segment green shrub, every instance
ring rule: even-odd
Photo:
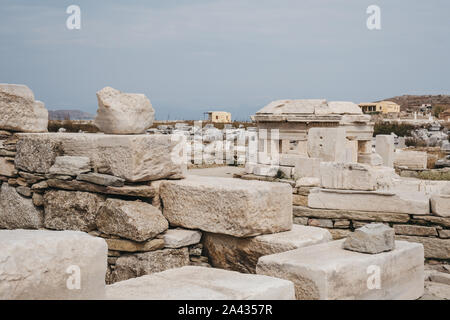
[[[402,137],[409,136],[411,135],[411,131],[415,129],[415,126],[407,124],[398,123],[380,122],[376,122],[374,128],[374,136],[382,134],[384,135],[388,135],[392,133],[394,133],[398,136]]]

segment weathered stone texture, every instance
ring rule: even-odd
[[[68,156],[60,156],[55,158],[55,161],[53,165],[49,170],[49,173],[52,174],[62,175],[75,176],[79,174],[88,172],[91,170],[90,163],[90,159],[86,157]]]
[[[105,239],[107,243],[109,251],[110,250],[124,252],[144,252],[153,251],[164,248],[164,240],[160,239],[153,239],[148,241],[142,242],[137,242],[128,240],[120,239]]]
[[[77,230],[89,232],[96,229],[96,217],[99,210],[104,201],[103,197],[96,194],[85,192],[72,192],[57,190],[50,190],[45,193],[44,197],[45,219],[45,227],[49,229],[60,230]]]
[[[95,119],[95,123],[99,130],[105,133],[116,134],[138,134],[143,133],[152,126],[154,119],[154,110],[149,99],[143,94],[138,94],[124,93],[110,87],[105,87],[97,93],[98,105],[97,115]]]
[[[439,195],[435,194],[431,196],[431,209],[433,213],[434,214],[442,217],[446,217],[450,218],[450,195]]]
[[[169,221],[171,225],[192,229],[199,229],[206,232],[226,234],[238,237],[245,237],[290,230],[292,226],[292,189],[289,185],[281,183],[269,183],[257,181],[247,181],[229,178],[189,176],[188,179],[177,181],[165,181],[161,183],[160,191],[164,209],[163,214]]]
[[[2,183],[0,190],[0,228],[9,229],[37,229],[43,226],[43,212],[33,206],[32,200],[24,197],[17,193],[16,189],[10,186],[6,183]]]
[[[265,276],[242,274],[235,272],[217,269],[190,266],[171,270],[138,278],[120,282],[107,286],[106,291],[107,299],[120,300],[126,299],[141,300],[290,300],[294,299],[294,288],[292,282]]]
[[[273,276],[293,281],[295,286],[297,299],[343,300],[347,299],[366,300],[389,300],[398,299],[413,300],[422,296],[424,288],[423,284],[424,278],[424,259],[423,246],[419,244],[397,241],[395,250],[373,255],[355,252],[342,249],[343,240],[340,240],[261,257],[258,262],[256,270],[258,274]],[[374,266],[380,268],[381,288],[377,289],[369,287],[374,285],[370,277],[374,272]]]
[[[347,250],[364,253],[375,254],[387,251],[391,251],[395,249],[395,234],[394,229],[390,228],[383,224],[369,224],[357,229],[347,237],[343,244],[343,248]]]
[[[103,239],[90,236],[84,233],[69,231],[60,232],[47,231],[13,230],[11,231],[0,231],[0,299],[28,300],[53,299],[103,299],[105,292],[105,282],[107,247]],[[80,277],[80,287],[76,290],[76,282],[70,279],[76,279],[77,273]],[[75,286],[71,287],[67,284]]]
[[[183,267],[189,265],[189,252],[187,248],[182,248],[180,249],[166,249],[148,252],[122,256],[117,259],[115,269],[113,273],[113,278],[115,282],[163,271],[170,269]]]
[[[179,229],[170,229],[165,232],[162,236],[165,244],[165,247],[170,248],[178,248],[193,245],[199,243],[202,237],[202,233],[198,231]]]
[[[57,141],[53,139],[51,135],[45,134],[29,134],[25,135],[19,134],[20,139],[17,143],[17,153],[15,159],[15,165],[17,169],[32,173],[48,173],[55,161],[56,157],[62,155],[63,151],[61,144]]]
[[[0,84],[0,129],[4,129],[19,132],[47,132],[48,122],[48,112],[41,101],[35,101],[33,92],[26,85],[4,84]]]
[[[238,238],[226,235],[207,233],[204,234],[203,243],[206,254],[210,259],[213,266],[218,268],[232,270],[247,273],[255,273],[258,259],[263,256],[295,249],[329,241],[331,240],[331,234],[325,229],[294,225],[291,231],[258,236],[249,238]]]
[[[168,229],[168,221],[165,219],[160,210],[147,203],[139,201],[128,201],[116,199],[108,199],[100,209],[96,217],[96,224],[99,230],[104,233],[118,236],[135,241],[145,241],[152,238]]]
[[[450,259],[450,239],[442,239],[429,237],[409,236],[397,235],[396,238],[397,240],[401,240],[419,243],[423,244],[425,251],[425,258],[444,259]]]

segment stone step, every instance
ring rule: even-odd
[[[176,181],[162,181],[160,188],[160,193],[163,203],[163,214],[172,226],[179,226],[189,229],[198,229],[212,233],[228,234],[237,237],[246,237],[278,232],[287,231],[292,228],[292,189],[290,185],[282,183],[274,183],[227,178],[197,176],[191,175],[187,179]]]
[[[376,254],[366,254],[342,249],[343,240],[340,240],[261,257],[257,265],[257,273],[294,281],[297,299],[340,300],[346,299],[371,300],[417,299],[423,295],[424,285],[424,250],[422,245],[403,241],[396,241],[396,247],[393,251]]]
[[[430,197],[420,192],[400,193],[359,191],[328,189],[312,189],[308,197],[308,206],[312,208],[323,209],[332,209],[360,211],[379,212],[404,213],[418,215],[425,215],[430,214]]]
[[[243,274],[236,272],[218,269],[202,267],[187,266],[182,268],[173,269],[158,273],[115,283],[106,287],[106,298],[113,300],[123,300],[127,299],[138,300],[256,300],[292,300],[295,296],[293,282],[266,276]]]
[[[1,230],[0,235],[0,300],[7,299],[11,300],[84,299],[103,299],[105,292],[105,278],[107,263],[107,245],[103,239],[91,236],[85,233],[74,231],[14,230]]]
[[[292,230],[284,232],[258,236],[247,238],[239,238],[225,235],[209,233],[205,233],[203,237],[203,242],[204,248],[213,266],[218,268],[247,273],[256,273],[256,266],[258,259],[262,256],[273,254],[326,242],[333,240],[330,233],[327,229],[297,225],[293,225]]]

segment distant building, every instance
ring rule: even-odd
[[[380,101],[382,102],[364,103],[360,103],[359,105],[364,113],[373,113],[375,112],[384,114],[395,113],[399,113],[400,111],[400,105],[397,104],[391,101]]]
[[[209,111],[208,113],[207,111],[208,117],[208,121],[210,121],[214,123],[230,123],[231,121],[231,113],[222,111]]]
[[[450,108],[445,111],[440,113],[439,115],[439,119],[443,120],[447,122],[450,122]]]

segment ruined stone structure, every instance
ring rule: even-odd
[[[312,103],[315,112],[335,110],[340,118],[335,127],[309,129],[307,148],[309,157],[297,157],[293,167],[299,179],[274,182],[242,180],[229,178],[190,176],[186,174],[186,162],[179,161],[186,141],[178,136],[140,134],[150,121],[151,107],[143,96],[132,96],[108,89],[107,102],[99,101],[102,119],[100,126],[108,128],[109,134],[42,133],[42,125],[34,131],[28,122],[23,130],[17,125],[0,127],[0,299],[336,299],[418,299],[424,292],[424,253],[430,252],[427,241],[420,244],[394,240],[392,229],[374,226],[359,230],[349,247],[342,241],[332,241],[331,231],[340,226],[356,229],[355,221],[396,221],[395,231],[410,232],[405,222],[412,219],[442,226],[433,230],[445,236],[449,228],[448,215],[449,187],[442,185],[431,185],[424,191],[412,191],[417,185],[405,185],[395,177],[393,168],[338,160],[343,150],[331,147],[327,139],[317,151],[315,139],[324,138],[323,129],[344,133],[332,141],[345,147],[345,157],[358,155],[357,145],[365,146],[364,134],[355,133],[359,125],[349,125],[346,132],[341,104]],[[130,127],[115,116],[135,102],[149,114]],[[0,90],[0,101],[8,101],[2,106],[9,114],[16,112],[8,107],[32,102],[23,98],[25,90],[7,91],[7,95]],[[373,290],[367,286],[367,268],[375,264],[380,267],[384,285],[382,290]],[[439,246],[442,261],[448,258],[448,245]],[[403,240],[416,241],[417,236],[403,236]],[[414,228],[425,234],[434,228]],[[109,115],[106,105],[115,106]],[[364,121],[361,130],[371,126]],[[323,156],[335,156],[323,162]]]

